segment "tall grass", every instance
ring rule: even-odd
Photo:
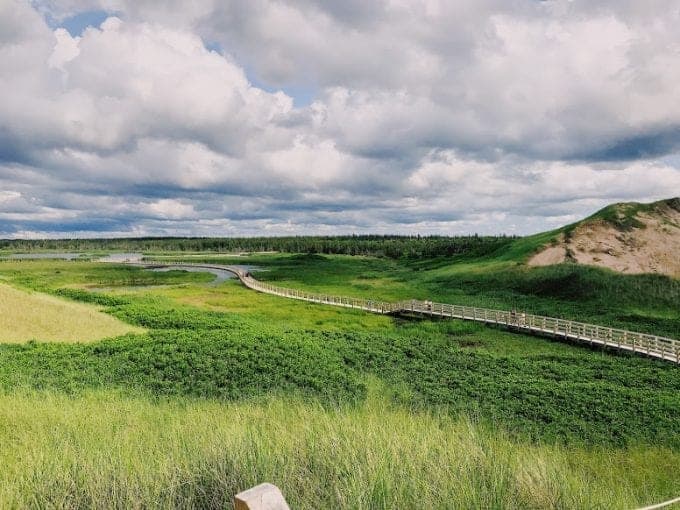
[[[0,342],[25,342],[31,340],[79,342],[94,341],[109,337],[113,337],[133,332],[143,332],[141,328],[132,326],[103,313],[93,306],[77,303],[38,293],[24,291],[0,284]]]
[[[132,399],[108,392],[95,392],[74,399],[50,393],[0,395],[0,463],[0,506],[8,508],[226,508],[235,493],[268,479],[281,487],[292,508],[307,509],[484,508],[630,508],[673,496],[678,487],[676,468],[680,454],[659,448],[631,449],[624,452],[610,449],[580,450],[513,442],[500,430],[492,430],[466,419],[393,407],[374,391],[363,407],[331,409],[293,399],[270,398],[259,401],[236,403],[173,400],[153,403],[144,399]]]

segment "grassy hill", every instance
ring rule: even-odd
[[[668,214],[669,210],[680,212],[680,197],[677,197],[650,203],[627,202],[623,203],[612,204],[604,208],[578,223],[565,227],[565,231],[572,230],[580,224],[600,220],[608,223],[621,231],[630,231],[635,228],[645,228],[644,220],[640,217],[645,214],[662,216]]]

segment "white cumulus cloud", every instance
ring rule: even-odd
[[[680,6],[673,0],[539,2],[411,0],[324,2],[313,0],[197,0],[193,2],[137,0],[3,0],[0,9],[0,235],[237,234],[384,232],[459,233],[526,233],[556,226],[615,200],[650,200],[680,194],[680,31]],[[83,12],[102,10],[109,14],[101,25],[66,31]]]

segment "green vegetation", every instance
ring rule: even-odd
[[[617,445],[649,440],[655,443],[680,448],[680,380],[675,366],[632,357],[617,357],[557,344],[552,348],[540,339],[526,339],[520,344],[496,346],[514,335],[460,322],[407,324],[369,333],[345,330],[287,329],[236,316],[195,308],[170,306],[164,299],[135,299],[108,308],[114,315],[153,330],[147,335],[127,336],[94,344],[78,345],[34,344],[0,347],[0,384],[7,389],[22,387],[58,390],[76,394],[88,389],[119,388],[134,394],[191,396],[210,398],[239,399],[279,392],[309,396],[331,405],[359,402],[365,398],[364,374],[373,374],[394,388],[394,397],[409,407],[425,408],[434,406],[501,423],[519,436],[553,442]],[[540,346],[533,356],[531,342]],[[612,418],[620,425],[612,430]]]
[[[657,211],[663,211],[664,208],[670,208],[680,211],[680,197],[649,203],[628,202],[612,204],[607,206],[586,218],[552,232],[555,235],[562,233],[568,238],[579,225],[599,221],[607,223],[614,226],[618,230],[624,232],[632,230],[634,228],[644,228],[645,226],[638,218],[639,213],[653,213]],[[530,235],[529,239],[535,237]]]
[[[448,289],[439,295],[447,302],[458,302],[503,309],[515,308],[543,315],[562,317],[597,324],[651,333],[680,339],[680,281],[663,275],[622,275],[608,270],[571,264],[537,268],[509,267],[477,273],[466,273],[462,268],[434,271],[426,283],[434,292],[439,288]]]
[[[618,230],[625,231],[629,231],[634,228],[644,228],[644,224],[636,217],[641,213],[647,213],[652,212],[664,207],[669,207],[680,211],[680,198],[673,198],[646,204],[634,202],[622,203],[609,205],[582,221],[587,222],[595,220],[600,220],[614,225]]]
[[[0,251],[30,252],[47,250],[104,252],[112,250],[121,251],[175,251],[183,253],[190,252],[260,252],[315,253],[357,255],[367,255],[392,258],[408,258],[462,255],[483,256],[511,243],[513,238],[505,236],[432,236],[354,235],[352,236],[301,236],[279,237],[223,238],[139,238],[103,239],[23,240],[0,240]]]
[[[97,264],[80,261],[42,260],[31,260],[29,261],[0,261],[0,281],[10,281],[16,285],[38,291],[49,292],[59,288],[71,288],[78,286],[103,289],[110,288],[139,288],[147,286],[151,286],[208,282],[214,279],[212,275],[205,273],[191,273],[175,271],[161,272],[143,271],[136,267],[120,265],[102,264]]]
[[[510,249],[496,256],[479,259],[460,257],[453,260],[442,258],[420,261],[391,261],[372,258],[311,255],[239,257],[238,262],[265,265],[268,270],[257,274],[257,278],[284,286],[339,295],[374,298],[394,301],[413,298],[507,310],[514,308],[532,313],[651,333],[680,339],[680,280],[661,275],[624,275],[604,269],[573,264],[531,268],[510,258]],[[236,260],[206,256],[205,261],[227,262]]]
[[[674,497],[680,488],[680,371],[672,364],[513,333],[460,321],[409,321],[293,301],[252,292],[233,280],[211,286],[212,275],[177,271],[158,273],[137,268],[79,261],[0,262],[0,281],[96,306],[117,319],[147,331],[88,344],[34,343],[0,346],[0,420],[1,443],[0,507],[175,507],[220,508],[236,492],[265,480],[278,484],[294,508],[408,508],[412,507],[557,508],[631,508]],[[337,294],[396,300],[411,297],[502,308],[519,307],[535,312],[626,326],[678,337],[680,293],[677,280],[648,276],[633,277],[571,265],[530,269],[518,264],[534,241],[519,240],[482,257],[467,253],[425,260],[285,254],[230,257],[206,254],[191,259],[262,265],[257,277],[281,285]]]
[[[619,204],[611,205],[599,211],[594,215],[585,220],[590,221],[598,219],[613,225],[620,231],[629,231],[635,228],[644,228],[644,223],[638,220],[637,215],[641,212],[645,212],[650,210],[650,206],[645,204],[633,203]]]
[[[678,454],[668,449],[648,446],[617,450],[598,448],[586,450],[518,442],[499,431],[447,415],[410,411],[383,399],[378,387],[361,406],[329,408],[296,398],[269,398],[239,403],[178,399],[157,402],[100,391],[73,398],[50,392],[24,393],[0,396],[0,428],[3,438],[0,460],[0,502],[8,508],[224,508],[235,493],[267,479],[281,487],[292,508],[313,509],[472,508],[634,508],[676,494]]]

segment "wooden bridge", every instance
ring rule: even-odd
[[[145,262],[133,264],[149,267],[183,266],[228,271],[236,275],[245,286],[253,290],[265,293],[309,302],[362,310],[379,314],[393,314],[424,317],[449,318],[461,319],[499,325],[512,329],[544,336],[556,337],[635,353],[680,364],[680,341],[664,337],[556,318],[511,311],[505,311],[417,300],[408,300],[395,303],[375,300],[335,296],[280,287],[258,281],[247,271],[236,266],[174,262]]]

